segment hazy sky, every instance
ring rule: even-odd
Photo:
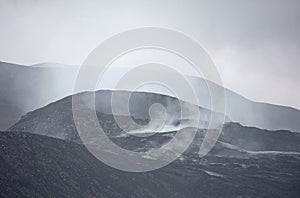
[[[82,63],[90,52],[104,40],[114,34],[137,27],[150,26],[165,27],[180,31],[190,36],[197,41],[207,50],[218,67],[225,86],[252,100],[292,106],[300,109],[300,0],[280,0],[208,1],[171,0],[167,1],[142,0],[130,1],[83,1],[78,0],[46,1],[22,1],[0,0],[0,60],[22,64],[32,64],[44,62],[54,62],[78,65]]]

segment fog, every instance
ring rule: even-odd
[[[83,63],[91,51],[106,39],[118,33],[134,28],[149,26],[167,28],[182,32],[196,41],[207,51],[218,69],[222,80],[222,85],[235,92],[253,101],[284,105],[300,109],[299,75],[300,33],[299,21],[300,7],[299,1],[293,0],[284,1],[270,0],[262,2],[258,0],[241,2],[236,0],[226,1],[166,1],[157,3],[152,1],[92,1],[88,3],[81,1],[72,2],[68,1],[58,2],[36,1],[8,1],[2,0],[0,8],[0,21],[1,25],[0,40],[0,60],[4,62],[18,63],[23,66],[49,67],[53,69],[31,76],[21,71],[16,75],[9,76],[2,70],[2,86],[3,90],[11,89],[9,93],[17,94],[13,100],[5,93],[0,101],[10,101],[18,113],[17,117],[37,108],[59,99],[72,93],[78,67]],[[274,129],[285,128],[292,130],[298,130],[297,110],[284,107],[286,113],[284,117],[280,116],[281,108],[270,106],[258,105],[234,94],[228,94],[231,98],[227,104],[227,112],[232,120],[240,121],[242,124]],[[152,62],[171,65],[181,70],[185,75],[193,76],[194,72],[186,62],[171,54],[151,51],[136,51],[116,61],[99,84],[101,88],[108,89],[114,86],[120,77],[134,66],[141,64]],[[207,108],[212,107],[204,83],[194,82],[198,96],[201,100],[200,106]],[[139,91],[152,91],[172,95],[170,91],[158,86],[140,86]],[[65,66],[69,69],[57,69],[57,64],[50,64],[34,65],[46,62],[57,62]]]
[[[25,65],[47,62],[56,62],[64,64],[80,65],[91,51],[104,40],[117,33],[134,28],[148,26],[164,27],[180,31],[190,36],[198,42],[208,51],[218,68],[224,84],[228,88],[252,100],[295,107],[300,108],[300,93],[298,89],[300,82],[298,76],[300,72],[299,67],[300,42],[299,38],[300,32],[299,20],[300,16],[300,3],[296,0],[281,1],[277,0],[262,1],[258,0],[241,2],[237,0],[223,1],[170,1],[156,2],[143,0],[126,2],[117,0],[113,1],[91,1],[87,3],[83,1],[64,1],[60,2],[46,1],[12,1],[2,0],[0,8],[0,21],[1,25],[0,40],[1,45],[0,52],[0,60]]]

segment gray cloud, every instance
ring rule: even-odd
[[[299,59],[300,49],[300,27],[299,23],[300,13],[300,2],[296,0],[268,0],[264,1],[258,0],[241,1],[237,0],[221,1],[165,1],[161,2],[147,1],[60,1],[11,1],[1,0],[0,13],[1,30],[0,35],[0,60],[24,64],[31,64],[50,61],[68,64],[81,64],[89,53],[102,41],[113,34],[133,28],[144,26],[155,26],[171,28],[186,33],[203,45],[211,55],[218,67],[225,86],[253,100],[287,105],[300,108],[300,94],[299,90],[300,80],[300,63]]]

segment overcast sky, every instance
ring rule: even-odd
[[[132,1],[73,1],[69,0],[57,1],[22,1],[0,0],[0,60],[3,61],[29,65],[44,62],[56,62],[66,64],[78,65],[82,63],[90,52],[104,40],[117,33],[134,28],[146,26],[155,26],[169,28],[180,31],[190,36],[198,42],[208,51],[218,68],[224,84],[228,88],[252,100],[290,106],[300,109],[300,0],[285,0],[213,1],[192,1],[184,0],[156,1],[152,0],[146,1],[142,0]]]

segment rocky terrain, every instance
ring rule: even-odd
[[[72,97],[67,97],[63,99],[35,111],[29,113],[9,129],[11,131],[26,132],[49,136],[80,143],[81,141],[75,126],[72,110]],[[228,122],[224,125],[219,141],[233,145],[239,148],[251,151],[277,151],[300,152],[300,134],[284,130],[272,131],[259,129],[255,127],[245,127],[238,123]],[[170,128],[175,130],[167,131],[174,134],[177,131],[176,122],[180,116],[178,101],[171,97],[161,95],[146,93],[138,93],[132,96],[131,107],[131,116],[135,117],[137,122],[141,124],[146,124],[150,121],[148,111],[151,104],[158,102],[162,103],[169,112],[167,119],[172,119]],[[113,138],[115,136],[123,135],[126,133],[116,123],[111,111],[110,100],[112,91],[100,91],[96,93],[96,99],[101,98],[97,103],[97,116],[100,123],[106,134]],[[204,113],[203,129],[205,129],[207,120],[210,115],[208,110],[198,108]],[[86,95],[91,93],[85,93],[80,95],[84,100]],[[134,137],[125,137],[121,140],[136,138]],[[203,135],[206,130],[198,130]],[[129,94],[129,92],[118,92],[121,94]],[[186,103],[185,108],[189,107],[190,103]],[[119,116],[126,120],[126,116],[119,115]],[[144,97],[151,98],[145,102]],[[87,123],[87,120],[82,120],[83,123]],[[197,108],[194,105],[191,109]],[[122,101],[119,102],[121,106]]]
[[[105,165],[92,156],[83,145],[54,138],[26,133],[10,132],[1,132],[0,137],[1,148],[0,153],[0,197],[7,197],[298,197],[300,192],[300,172],[299,167],[300,155],[288,153],[250,154],[247,158],[224,157],[209,155],[203,158],[199,158],[191,154],[185,154],[180,159],[161,169],[144,173],[131,173],[115,170]]]
[[[163,168],[153,171],[142,173],[132,173],[116,170],[102,163],[91,154],[82,143],[75,126],[72,110],[72,97],[67,97],[63,99],[31,112],[24,116],[13,126],[8,131],[0,133],[0,171],[0,197],[298,197],[300,192],[300,134],[284,130],[270,131],[252,127],[246,127],[228,120],[223,127],[222,132],[215,146],[205,157],[199,157],[198,153],[205,134],[211,132],[207,130],[207,118],[211,115],[208,110],[186,103],[183,108],[202,111],[201,127],[197,130],[195,138],[187,150],[175,161]],[[183,122],[187,124],[182,128],[178,130],[180,110],[177,99],[168,96],[146,93],[135,93],[130,103],[130,117],[143,126],[147,126],[142,133],[155,132],[150,124],[149,106],[158,102],[166,108],[167,116],[168,130],[162,130],[150,136],[141,137],[132,135],[126,132],[118,126],[112,114],[110,102],[111,91],[100,91],[96,93],[95,105],[97,117],[107,136],[116,144],[122,148],[134,151],[147,151],[151,149],[160,147],[167,143],[180,131],[188,131],[193,120],[193,116],[186,116]],[[86,96],[93,93],[87,92],[78,95],[82,100],[77,110],[91,111],[85,103]],[[87,118],[79,121],[84,125],[91,124]],[[116,115],[122,119],[129,119],[128,115]],[[127,130],[137,130],[127,125]],[[130,92],[119,92],[123,96]]]

